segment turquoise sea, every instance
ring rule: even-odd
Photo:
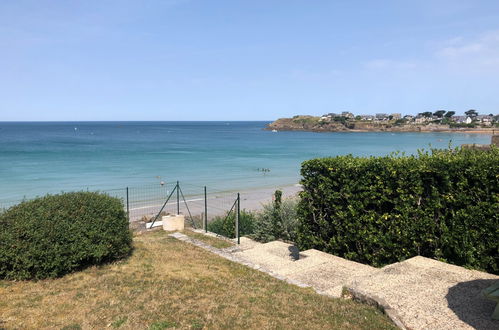
[[[397,150],[413,153],[420,148],[457,146],[464,143],[489,143],[491,135],[450,133],[325,133],[299,132],[272,132],[263,130],[267,122],[0,122],[0,203],[50,193],[77,190],[103,190],[168,182],[179,181],[221,190],[226,189],[235,190],[298,183],[301,161],[317,157],[351,154],[360,156],[384,155]],[[262,168],[270,170],[263,173]]]

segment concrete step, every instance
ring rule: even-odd
[[[253,246],[253,247],[240,252],[236,252],[235,255],[248,261],[266,268],[269,270],[276,272],[280,268],[294,262],[295,259],[300,257],[298,250],[294,245],[278,241],[271,242]]]
[[[290,244],[280,241],[274,241],[266,243],[257,243],[253,241],[255,243],[250,243],[249,239],[244,243],[252,244],[252,249],[247,249],[243,252],[248,252],[255,253],[259,252],[263,254],[270,254],[275,256],[281,258],[289,260],[295,260],[299,258],[299,251],[297,247],[292,244]]]
[[[297,261],[281,270],[284,275],[289,278],[310,285],[319,290],[336,297],[340,297],[342,292],[342,287],[356,277],[363,276],[374,273],[378,270],[373,267],[344,259],[324,252],[312,249],[300,253],[305,257]]]
[[[347,270],[351,270],[360,274],[369,274],[377,270],[377,268],[364,264],[342,258],[331,254],[314,249],[310,249],[302,252],[301,254],[308,257],[312,257],[318,259],[323,260],[327,262],[332,262],[340,268]]]
[[[351,261],[346,260],[327,253],[312,249],[300,253],[296,246],[279,241],[275,241],[264,244],[256,245],[251,248],[234,254],[239,257],[293,280],[310,285],[319,290],[340,298],[343,285],[347,283],[354,277],[362,276],[377,271],[372,267]]]
[[[348,269],[355,271],[362,271],[369,272],[375,270],[373,267],[351,261],[314,249],[310,249],[303,252],[299,254],[300,258],[288,267],[279,269],[279,273],[283,275],[288,275],[297,274],[308,270],[323,264],[334,264],[341,268]]]
[[[477,271],[470,270],[457,266],[418,256],[404,261],[386,266],[373,273],[354,278],[346,285],[347,289],[354,296],[367,298],[383,305],[385,309],[396,310],[397,316],[406,327],[412,329],[499,329],[499,321],[492,320],[490,316],[494,308],[493,303],[482,296],[481,291],[499,279],[499,276]]]
[[[256,247],[262,245],[262,243],[255,241],[247,237],[240,237],[240,244],[238,245],[238,249],[242,251],[248,250]],[[234,239],[232,240],[235,242],[238,240]]]

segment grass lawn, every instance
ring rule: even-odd
[[[0,328],[15,329],[40,329],[44,328],[69,329],[100,329],[104,328],[143,329],[189,328],[194,329],[254,328],[263,329],[318,329],[345,328],[352,329],[395,328],[384,314],[373,308],[348,300],[332,299],[315,294],[311,289],[298,288],[275,279],[265,274],[226,260],[199,248],[169,237],[161,230],[134,237],[135,250],[132,256],[127,260],[99,267],[94,267],[58,279],[33,282],[20,282],[0,281]]]

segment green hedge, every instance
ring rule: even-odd
[[[208,231],[221,235],[228,238],[235,238],[235,212],[231,212],[230,214],[226,214],[222,216],[215,217],[212,221],[208,223]],[[240,236],[248,235],[253,233],[254,229],[254,216],[252,213],[245,210],[241,210],[240,213],[239,226],[239,230]]]
[[[24,202],[9,209],[0,216],[0,278],[21,280],[57,277],[85,267],[119,259],[130,254],[132,247],[132,240],[131,233],[128,228],[128,222],[120,200],[103,194],[88,192],[78,192],[58,195],[51,195]]]
[[[263,205],[263,209],[255,214],[254,232],[251,236],[252,239],[264,243],[276,240],[292,241],[296,241],[296,228],[298,223],[296,211],[298,202],[298,199],[293,198],[287,199],[282,199],[282,191],[278,190],[275,192],[273,202],[269,203]]]
[[[466,150],[434,150],[430,152],[421,152],[416,156],[393,155],[384,157],[361,158],[349,156],[309,160],[302,164],[302,183],[304,187],[298,209],[300,221],[297,242],[301,249],[315,248],[356,261],[381,266],[418,255],[437,259],[451,263],[499,274],[499,148],[494,148],[490,151]]]

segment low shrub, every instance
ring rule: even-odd
[[[450,122],[449,125],[452,128],[474,128],[478,125],[477,124],[472,122],[473,123],[462,123]]]
[[[85,267],[115,260],[129,255],[132,249],[132,238],[125,212],[120,200],[103,194],[91,192],[77,192],[57,195],[51,195],[24,202],[10,208],[0,216],[0,278],[22,280],[58,277]]]
[[[276,240],[295,241],[296,237],[298,221],[296,212],[298,201],[297,199],[289,199],[281,200],[282,191],[277,190],[274,196],[274,202],[264,205],[263,210],[256,214],[255,218],[253,239],[262,242],[268,242]]]
[[[462,149],[421,152],[416,156],[392,156],[363,158],[348,156],[310,160],[303,163],[301,168],[303,190],[298,212],[300,221],[297,242],[301,249],[315,248],[353,260],[377,266],[385,265],[418,255],[437,259],[459,265],[499,274],[499,148],[493,148],[489,151]]]
[[[230,214],[226,214],[222,216],[218,216],[208,223],[208,231],[221,235],[228,238],[235,238],[235,221],[236,223],[235,213],[231,212]],[[245,210],[240,210],[239,228],[240,236],[248,235],[253,233],[254,229],[254,224],[255,218],[254,214]]]

